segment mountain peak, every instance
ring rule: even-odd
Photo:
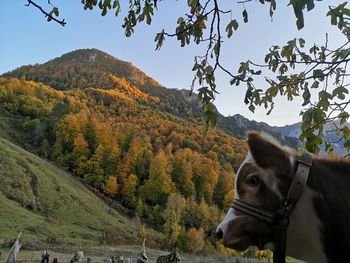
[[[51,61],[56,61],[60,62],[65,61],[65,62],[78,63],[76,62],[83,63],[87,63],[102,62],[108,60],[112,60],[116,61],[120,63],[124,63],[129,65],[132,66],[132,64],[118,59],[100,50],[95,48],[92,48],[88,49],[80,49],[69,52]]]
[[[45,63],[27,66],[23,66],[10,72],[5,73],[4,76],[7,76],[20,78],[24,76],[27,80],[31,80],[41,82],[59,90],[92,88],[114,89],[114,84],[108,75],[113,75],[119,78],[123,78],[130,82],[131,84],[141,88],[160,87],[161,85],[142,71],[128,62],[120,60],[106,53],[95,48],[90,49],[80,49],[64,54]]]

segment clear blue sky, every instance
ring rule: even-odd
[[[203,48],[193,45],[182,49],[177,41],[168,38],[160,51],[155,51],[154,38],[156,33],[164,29],[173,33],[177,18],[186,12],[186,1],[164,0],[159,2],[159,11],[154,18],[151,27],[142,25],[137,27],[134,35],[130,38],[125,38],[122,26],[122,17],[117,18],[111,14],[101,18],[100,11],[84,11],[80,0],[51,0],[52,3],[60,8],[60,17],[67,21],[67,25],[63,27],[53,22],[48,23],[41,12],[32,6],[27,8],[24,4],[28,1],[22,0],[0,0],[0,74],[26,64],[42,63],[68,52],[83,48],[97,48],[123,60],[131,62],[166,87],[170,88],[189,89],[192,77],[193,56],[203,54]],[[239,30],[231,40],[226,40],[223,46],[222,57],[223,64],[235,72],[240,61],[250,59],[261,63],[269,47],[274,44],[282,45],[294,37],[304,37],[311,46],[314,42],[324,43],[325,33],[329,32],[329,45],[335,46],[344,41],[338,31],[330,26],[329,18],[326,18],[327,6],[335,2],[330,0],[316,2],[316,7],[313,11],[306,14],[305,21],[306,27],[298,32],[295,25],[295,19],[292,8],[286,6],[288,1],[278,1],[277,9],[272,22],[268,14],[268,5],[264,6],[254,1],[245,5],[249,13],[249,24],[243,24],[241,14],[244,6],[235,4],[238,1],[225,1],[225,8],[233,10],[233,15],[241,22]],[[252,114],[243,102],[246,87],[237,87],[228,85],[230,78],[223,74],[218,74],[217,81],[219,94],[216,99],[215,103],[221,113],[226,115],[242,114],[248,118],[266,122],[272,125],[284,125],[300,121],[299,113],[301,109],[301,103],[297,100],[291,103],[282,98],[277,101],[274,111],[267,117],[263,108]],[[45,9],[50,10],[46,0],[37,0]],[[122,7],[126,10],[125,0]]]

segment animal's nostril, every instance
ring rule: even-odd
[[[221,240],[223,237],[223,231],[220,229],[218,229],[216,233],[216,235],[217,239]]]

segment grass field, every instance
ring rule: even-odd
[[[113,255],[117,259],[121,255],[123,255],[125,261],[128,256],[133,260],[133,263],[135,263],[139,253],[140,252],[139,247],[126,246],[122,246],[117,249],[108,247],[107,249],[100,248],[100,253],[93,251],[85,251],[83,248],[84,254],[84,258],[82,262],[86,262],[87,258],[90,257],[92,261],[91,262],[101,263],[106,262],[107,258]],[[213,263],[217,262],[228,263],[264,263],[269,261],[257,261],[257,259],[247,258],[239,258],[222,255],[205,256],[201,255],[196,255],[180,254],[181,263]],[[39,263],[41,258],[42,250],[21,250],[18,258],[19,262],[35,262]],[[70,261],[74,254],[74,252],[69,253],[67,252],[60,252],[56,250],[48,250],[50,254],[50,261],[52,261],[54,257],[58,257],[60,262],[66,263]],[[170,252],[148,249],[146,251],[148,258],[148,263],[156,263],[157,257],[161,255],[165,255]],[[5,258],[4,254],[0,259],[2,262]]]
[[[104,246],[92,247],[83,247],[85,248],[77,247],[44,247],[40,250],[30,250],[22,249],[19,254],[19,262],[40,262],[42,251],[46,249],[49,250],[51,262],[54,257],[58,257],[61,263],[65,263],[70,261],[76,251],[81,250],[84,252],[84,260],[81,262],[86,262],[87,258],[90,257],[92,261],[91,262],[105,263],[107,258],[113,255],[116,258],[122,254],[125,260],[128,257],[132,258],[134,263],[136,263],[136,260],[140,252],[140,246],[131,246],[123,245],[125,246],[109,247]],[[262,258],[258,259],[254,258],[236,257],[232,257],[221,254],[209,255],[211,256],[184,254],[180,253],[181,263],[258,263],[272,263],[272,258]],[[156,263],[158,256],[170,253],[163,251],[147,248],[146,251],[149,263]],[[305,262],[288,257],[287,256],[286,263],[303,263]],[[4,261],[7,250],[0,258],[0,262]]]
[[[84,185],[69,174],[46,161],[24,150],[5,139],[0,138],[0,240],[14,238],[19,232],[23,230],[23,237],[28,239],[48,237],[67,241],[78,240],[91,241],[95,243],[101,241],[104,231],[108,228],[115,228],[125,232],[121,234],[132,236],[137,231],[136,226],[132,224],[130,219],[122,215],[109,207],[84,186]]]

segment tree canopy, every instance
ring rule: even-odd
[[[202,102],[205,119],[208,126],[215,125],[215,110],[213,103],[217,89],[215,76],[218,71],[223,71],[229,76],[231,85],[243,85],[247,88],[244,101],[253,113],[257,107],[264,107],[269,115],[273,109],[275,98],[279,96],[285,96],[289,100],[299,97],[303,98],[301,115],[302,119],[300,140],[305,141],[307,150],[317,153],[324,140],[324,129],[327,122],[332,122],[346,149],[350,150],[350,130],[346,123],[350,117],[347,108],[350,102],[348,86],[349,73],[347,73],[350,51],[349,35],[350,31],[350,10],[347,2],[335,4],[331,1],[324,19],[329,19],[331,24],[338,28],[339,32],[344,38],[344,44],[331,49],[331,41],[326,37],[325,43],[307,43],[303,38],[292,38],[284,46],[273,45],[268,51],[265,57],[264,64],[258,64],[250,60],[242,61],[237,72],[228,71],[228,65],[223,65],[220,58],[222,47],[227,39],[233,38],[241,23],[249,23],[249,5],[269,5],[269,16],[273,17],[277,6],[277,0],[237,0],[235,8],[241,9],[241,18],[233,17],[232,10],[223,9],[223,3],[217,0],[187,0],[188,8],[186,14],[180,14],[174,32],[167,32],[163,30],[155,35],[155,47],[158,51],[165,42],[166,38],[175,37],[183,47],[193,43],[206,47],[205,53],[195,57],[193,68],[194,77],[191,88],[198,91],[198,97]],[[109,12],[114,12],[117,17],[121,15],[121,7],[126,8],[123,26],[127,38],[132,35],[136,26],[141,23],[151,25],[153,16],[158,12],[158,7],[162,4],[162,0],[130,0],[128,4],[118,0],[81,0],[82,5],[89,10],[100,9],[102,17]],[[288,4],[294,11],[297,29],[304,28],[304,13],[318,7],[316,0],[290,0]],[[33,1],[27,0],[27,6],[32,5],[40,9],[49,21],[55,21],[65,26],[65,19],[59,20],[59,9],[48,2],[52,7],[51,11],[46,11]],[[258,88],[256,84],[260,78],[268,84],[266,89]],[[332,142],[326,142],[326,150],[332,151]]]
[[[75,89],[60,91],[36,82],[22,79],[0,77],[0,116],[11,116],[11,122],[4,134],[16,141],[28,146],[40,155],[64,167],[96,192],[104,193],[107,197],[124,206],[123,211],[162,231],[168,238],[167,242],[159,241],[159,245],[171,247],[175,243],[180,248],[189,251],[188,243],[192,242],[189,233],[195,230],[200,233],[197,242],[204,242],[204,236],[208,241],[205,247],[201,246],[198,250],[209,251],[213,249],[216,241],[213,231],[224,215],[222,209],[233,201],[233,180],[235,173],[247,152],[244,142],[218,129],[211,129],[205,134],[200,123],[180,118],[145,104],[143,98],[127,96],[131,90],[120,87],[113,90],[93,89]],[[131,83],[115,81],[116,85],[122,83],[128,87]],[[64,114],[56,114],[61,109]]]

